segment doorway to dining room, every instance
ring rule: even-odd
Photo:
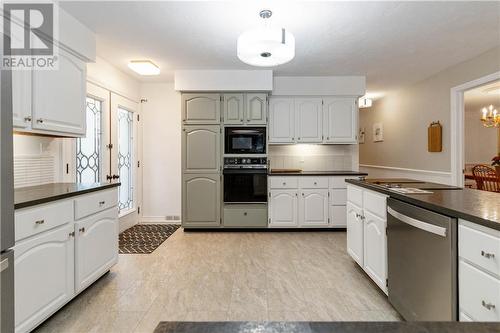
[[[494,80],[494,81],[478,86],[464,92],[464,97],[463,101],[464,111],[463,138],[464,146],[463,153],[464,187],[490,191],[500,191],[500,80]]]

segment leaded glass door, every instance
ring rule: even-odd
[[[113,146],[111,150],[111,177],[120,181],[118,207],[120,212],[120,216],[128,215],[127,219],[137,220],[137,214],[129,214],[137,211],[140,191],[139,190],[139,179],[140,175],[139,170],[138,137],[138,104],[121,96],[111,93],[111,141]]]

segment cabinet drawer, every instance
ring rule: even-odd
[[[312,189],[316,188],[327,189],[328,187],[328,178],[326,177],[300,177],[299,180],[299,184],[300,188],[305,189]]]
[[[347,224],[347,216],[346,207],[345,205],[343,206],[330,206],[330,225],[333,227],[345,228]]]
[[[345,189],[331,189],[330,192],[330,204],[333,205],[346,205],[347,201],[347,190]]]
[[[75,200],[75,219],[79,219],[96,213],[108,209],[117,205],[118,197],[117,188],[101,191],[92,194],[84,195],[76,199]]]
[[[460,224],[458,233],[459,243],[459,256],[465,259],[498,276],[500,276],[500,238],[494,235],[494,230],[488,233]]]
[[[371,191],[363,190],[363,208],[383,219],[386,219],[386,208],[387,210],[386,196]]]
[[[229,205],[224,208],[224,226],[235,227],[267,227],[267,205],[256,205],[256,207],[243,207],[240,205]]]
[[[18,210],[15,213],[15,240],[17,241],[34,235],[56,227],[73,221],[73,200],[65,200],[36,206],[29,208]]]
[[[500,321],[500,281],[492,276],[461,260],[459,263],[459,307],[478,321]]]
[[[354,186],[350,185],[348,186],[347,187],[347,201],[352,203],[359,207],[363,207],[363,191],[361,188]]]
[[[330,177],[329,182],[330,189],[331,188],[338,188],[343,189],[347,188],[347,183],[344,181],[347,179],[357,179],[360,177],[351,177],[338,176],[334,177]]]
[[[270,181],[270,188],[275,189],[294,189],[298,188],[298,181],[297,177],[269,177]]]

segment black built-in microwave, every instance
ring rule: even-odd
[[[266,127],[225,127],[224,150],[224,154],[266,154]]]

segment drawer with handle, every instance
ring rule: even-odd
[[[35,235],[53,228],[73,221],[73,200],[70,199],[66,200],[58,201],[17,210],[15,212],[15,240],[17,241]]]
[[[299,178],[299,187],[303,189],[316,189],[314,188],[327,189],[328,187],[328,177],[311,177],[303,176]]]
[[[460,220],[458,231],[459,256],[500,278],[500,232],[495,230],[476,225],[473,225],[469,222]]]
[[[298,188],[298,181],[297,177],[293,177],[289,176],[285,177],[279,177],[271,176],[273,177],[269,177],[270,188],[273,189],[293,189]]]
[[[468,314],[478,321],[500,321],[500,280],[489,274],[484,272],[464,261],[460,259],[459,266],[459,308]]]
[[[117,188],[112,188],[114,189],[105,190],[97,192],[90,194],[83,195],[75,199],[75,219],[77,220],[85,217],[105,210],[113,207],[117,205],[118,197]]]

